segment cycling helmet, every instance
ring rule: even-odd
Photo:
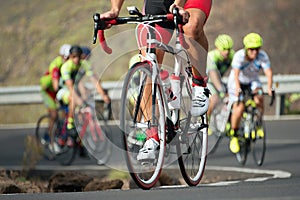
[[[81,56],[81,55],[83,52],[80,46],[76,45],[73,45],[70,49],[70,54],[73,55],[77,55]]]
[[[258,48],[262,46],[263,45],[263,41],[261,36],[259,34],[255,33],[250,33],[246,35],[243,40],[244,45],[246,49],[253,48]]]
[[[65,59],[69,57],[71,45],[69,44],[64,44],[60,47],[59,54],[65,58]]]
[[[82,52],[82,54],[86,54],[84,55],[89,56],[91,53],[91,51],[89,47],[83,46],[82,48],[81,46]]]
[[[215,41],[215,46],[220,50],[228,50],[232,48],[234,43],[233,42],[232,38],[229,35],[225,34],[221,34],[220,36],[219,34]]]

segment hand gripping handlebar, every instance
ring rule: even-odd
[[[130,17],[119,17],[114,19],[108,20],[104,20],[100,19],[100,14],[96,12],[93,16],[94,23],[94,27],[93,44],[95,44],[97,40],[97,36],[99,39],[99,41],[102,48],[106,53],[110,54],[112,53],[112,49],[107,45],[105,38],[104,31],[107,27],[109,25],[116,25],[125,24],[129,22],[149,22],[154,21],[154,22],[159,20],[162,21],[174,21],[175,26],[178,36],[180,42],[183,47],[187,49],[188,47],[183,35],[183,23],[184,25],[182,18],[179,14],[178,8],[174,8],[173,13],[174,14],[158,15],[145,15],[139,14],[138,16]]]

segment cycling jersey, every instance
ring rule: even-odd
[[[214,49],[216,50],[213,50],[208,53],[207,66],[207,73],[209,73],[209,71],[215,70],[219,72],[221,77],[223,76],[230,67],[231,66],[231,62],[233,58],[235,51],[231,49],[229,53],[228,59],[224,59],[224,58],[221,54],[221,53],[218,49]],[[215,87],[210,78],[208,81],[208,86],[210,90],[212,95],[217,94],[218,94],[218,90]],[[224,82],[224,88],[226,88]]]
[[[245,84],[249,84],[250,82],[255,81],[259,79],[259,73],[260,69],[265,69],[270,68],[270,61],[268,56],[266,52],[262,50],[259,50],[258,55],[256,59],[250,62],[245,59],[245,49],[241,49],[234,55],[232,63],[232,68],[234,69],[236,68],[240,69],[239,79],[241,83]],[[229,77],[229,81],[234,81],[234,74],[233,69],[232,71]]]
[[[50,64],[46,73],[42,76],[40,80],[40,84],[42,88],[42,90],[44,90],[48,92],[55,92],[52,86],[52,80],[58,80],[60,77],[60,69],[62,66],[64,62],[63,58],[61,56],[57,56]]]
[[[77,74],[78,74],[80,68],[84,73],[84,74],[88,76],[92,76],[93,74],[92,67],[91,69],[91,64],[85,60],[81,60],[79,65],[75,65],[72,60],[73,59],[71,59],[66,62],[65,62],[61,68],[61,77],[63,81],[63,82],[67,80],[72,79],[74,83]]]
[[[231,49],[229,53],[228,59],[225,60],[223,56],[222,56],[220,51],[216,49],[211,51],[208,54],[207,66],[207,70],[208,72],[211,70],[218,70],[221,76],[222,77],[229,68],[230,68],[231,64],[235,51]]]
[[[235,96],[236,84],[234,78],[234,69],[240,69],[239,78],[240,84],[247,85],[251,86],[251,90],[255,90],[257,88],[261,88],[262,84],[259,79],[259,72],[262,68],[264,70],[270,68],[270,61],[268,56],[266,52],[262,50],[259,50],[258,55],[256,59],[252,61],[248,61],[244,58],[246,58],[246,53],[245,49],[241,49],[235,53],[232,63],[232,69],[228,79],[228,92],[231,99],[231,100],[236,101],[237,97]]]

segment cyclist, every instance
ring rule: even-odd
[[[67,130],[71,135],[75,135],[76,133],[74,125],[74,121],[73,117],[75,105],[84,105],[84,101],[74,90],[74,85],[76,76],[79,72],[83,74],[88,76],[92,82],[96,87],[97,92],[102,96],[104,102],[109,103],[111,98],[106,94],[99,81],[95,77],[90,64],[86,60],[82,60],[81,56],[83,52],[79,45],[73,45],[70,50],[70,58],[61,68],[61,72],[63,85],[57,94],[57,99],[60,100],[69,107],[68,117],[67,124]]]
[[[235,52],[232,48],[233,46],[233,41],[231,37],[229,35],[225,34],[219,34],[215,40],[215,45],[216,49],[213,50],[208,53],[207,70],[209,77],[208,87],[209,87],[211,94],[209,108],[207,113],[209,117],[219,97],[224,98],[226,92],[226,88],[224,83],[222,82],[221,77],[227,72],[231,65],[232,60]]]
[[[259,34],[255,33],[249,33],[243,38],[244,48],[236,52],[233,58],[232,65],[232,69],[228,81],[228,91],[230,100],[235,101],[233,105],[233,109],[231,117],[231,126],[230,135],[232,136],[230,142],[230,150],[234,153],[239,152],[240,148],[238,141],[237,135],[237,131],[239,128],[239,124],[245,107],[243,102],[237,103],[241,92],[250,91],[258,94],[262,93],[262,84],[259,79],[259,73],[260,69],[263,69],[264,73],[267,77],[268,82],[267,86],[268,90],[268,93],[271,97],[272,93],[273,75],[271,67],[269,58],[266,52],[260,48],[263,46],[263,39]],[[262,118],[263,113],[264,109],[263,99],[263,95],[257,95],[254,99],[262,115],[260,117]],[[261,129],[257,133],[263,136],[263,130]]]
[[[52,130],[53,124],[56,119],[58,115],[57,110],[57,104],[55,98],[59,87],[60,69],[63,64],[64,63],[68,60],[69,56],[69,52],[71,47],[71,45],[67,44],[65,44],[60,47],[59,51],[59,55],[51,62],[46,73],[40,78],[41,93],[43,100],[44,103],[48,110],[48,112],[50,116],[49,126],[49,130]]]
[[[211,7],[211,0],[158,0],[145,0],[144,10],[146,14],[165,14],[170,10],[171,12],[174,7],[178,7],[180,12],[185,22],[189,18],[188,22],[184,27],[185,34],[190,37],[199,44],[203,48],[197,48],[197,44],[191,43],[188,50],[191,56],[193,67],[192,71],[193,73],[193,95],[191,109],[191,114],[194,116],[199,116],[207,112],[209,105],[209,91],[206,86],[206,80],[202,77],[205,73],[206,59],[207,59],[208,43],[206,36],[203,30],[203,27],[209,15]],[[157,130],[152,128],[147,130],[147,136],[148,138],[144,145],[144,148],[141,149],[138,156],[138,160],[155,158],[155,152],[159,146]],[[101,19],[110,19],[115,18],[118,16],[124,0],[111,0],[111,10],[105,13],[100,16]],[[165,30],[163,28],[173,29],[171,23],[159,23],[158,29],[161,34],[168,38],[163,42],[167,43],[172,34]],[[158,63],[162,63],[163,55],[162,53],[157,52]],[[180,103],[173,105],[174,108],[180,107]],[[176,77],[172,80],[176,83]],[[202,70],[202,76],[200,73]],[[175,91],[173,95],[176,95]]]

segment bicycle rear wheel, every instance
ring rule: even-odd
[[[266,147],[266,130],[265,125],[263,119],[262,121],[259,125],[258,122],[257,116],[254,116],[257,118],[254,118],[254,123],[253,136],[251,133],[253,157],[255,162],[258,166],[261,166],[263,164],[265,155]]]
[[[204,172],[207,156],[207,133],[208,127],[207,122],[207,118],[206,113],[200,117],[191,117],[190,111],[191,105],[192,95],[191,86],[189,82],[184,82],[184,79],[182,77],[182,93],[181,102],[179,130],[177,134],[176,150],[177,150],[178,161],[181,173],[186,183],[191,186],[196,186],[201,180]]]
[[[151,79],[152,73],[149,64],[144,62],[134,64],[134,66],[130,68],[125,78],[121,98],[120,126],[123,134],[123,141],[127,166],[132,178],[139,187],[143,189],[149,189],[153,187],[158,180],[162,169],[164,158],[166,138],[165,131],[165,124],[164,105],[161,92],[163,91],[158,83],[154,84],[153,92],[155,99],[149,93],[149,86],[151,92]],[[137,160],[137,156],[140,150],[143,146],[146,139],[146,131],[150,128],[157,129],[159,140],[159,148],[157,151],[155,160],[143,161]],[[151,110],[146,106],[151,106]],[[148,119],[150,114],[150,119]]]

